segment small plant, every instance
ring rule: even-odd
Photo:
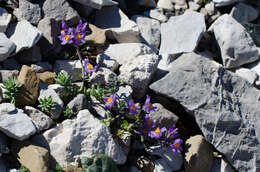
[[[68,88],[72,86],[72,79],[70,75],[66,72],[60,72],[55,79],[56,83],[66,88]]]
[[[63,113],[65,114],[63,115],[67,118],[71,118],[74,114],[72,110],[73,109],[71,109],[68,107],[66,107],[66,108]]]
[[[51,96],[47,97],[49,98],[45,97],[40,99],[40,104],[38,106],[41,110],[42,111],[48,113],[50,113],[53,108],[58,104],[52,100]]]
[[[19,172],[28,172],[27,168],[22,165],[21,166],[19,170]]]
[[[55,169],[56,172],[62,172],[63,170],[63,169],[60,165],[56,164]]]
[[[16,102],[16,100],[19,94],[20,88],[21,90],[22,85],[18,82],[16,77],[9,77],[8,79],[3,81],[3,85],[2,88],[5,89],[4,95],[9,99],[11,103],[15,104]]]

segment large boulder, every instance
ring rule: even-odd
[[[156,92],[162,94],[167,97],[176,100],[195,118],[197,123],[204,135],[206,140],[212,144],[217,150],[224,154],[228,161],[239,171],[254,171],[260,162],[260,126],[258,125],[260,121],[259,110],[260,112],[259,99],[260,91],[253,87],[250,83],[233,73],[226,70],[219,64],[209,59],[193,53],[183,55],[173,62],[171,66],[170,71],[167,75],[160,80],[152,84],[150,88]]]
[[[1,62],[7,59],[15,49],[16,47],[16,46],[12,41],[8,39],[4,33],[0,33],[0,60]]]
[[[50,161],[51,167],[55,166],[55,161],[62,166],[65,166],[71,163],[75,163],[78,158],[87,157],[92,157],[98,154],[105,154],[112,158],[117,164],[121,164],[125,163],[126,159],[126,155],[121,148],[113,139],[107,127],[97,119],[96,120],[88,110],[81,110],[78,114],[76,119],[68,120],[63,121],[61,124],[47,131],[40,135],[33,137],[32,140],[33,142],[46,148],[49,150],[51,155],[54,159]]]
[[[7,28],[9,23],[10,23],[12,16],[12,15],[8,13],[5,9],[0,7],[0,32],[5,32]]]
[[[227,68],[236,68],[248,63],[254,62],[254,61],[258,60],[258,51],[255,44],[253,40],[249,34],[243,26],[234,19],[234,18],[227,14],[225,14],[220,17],[210,26],[209,31],[213,31],[219,47],[220,47],[221,57],[222,57],[223,65]]]
[[[182,15],[178,16],[174,16],[169,19],[167,23],[162,23],[161,26],[161,39],[160,54],[177,54],[185,52],[193,52],[196,48],[202,36],[206,29],[205,21],[204,18],[203,14],[196,12],[190,11],[188,11]]]

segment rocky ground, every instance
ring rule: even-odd
[[[260,63],[259,59],[260,47],[260,0],[254,0],[0,0],[0,7],[0,156],[0,172],[62,172],[109,172],[123,171],[164,172],[260,172]],[[77,27],[72,33],[67,27]]]

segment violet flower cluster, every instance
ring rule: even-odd
[[[61,26],[62,30],[61,31],[60,36],[57,37],[62,41],[61,43],[62,45],[69,44],[73,44],[75,46],[80,46],[81,43],[85,43],[85,38],[86,34],[88,31],[86,30],[87,24],[87,22],[83,24],[81,19],[80,21],[76,28],[69,28],[65,22],[63,21],[61,22]]]
[[[94,72],[96,72],[98,68],[96,64],[96,66],[94,66],[90,63],[88,58],[84,59],[83,62],[84,70],[85,74],[84,75],[85,77],[90,75]]]

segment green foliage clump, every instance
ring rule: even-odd
[[[63,111],[64,116],[67,118],[71,118],[74,114],[72,110],[72,109],[69,108],[69,107],[65,107],[67,108]]]
[[[51,96],[47,97],[45,97],[40,99],[40,104],[38,106],[41,110],[42,111],[48,113],[50,113],[53,108],[58,104],[52,100]]]
[[[21,88],[23,86],[18,82],[16,77],[9,77],[8,79],[3,81],[3,85],[2,88],[5,89],[4,94],[8,100],[10,100],[11,103],[15,104]]]
[[[56,172],[62,172],[63,170],[63,169],[60,165],[56,164],[55,169]]]
[[[119,172],[119,171],[115,163],[112,158],[108,157],[107,155],[99,154],[92,159],[92,158],[89,158],[85,157],[81,159],[81,164],[83,169],[87,172]]]
[[[72,86],[72,79],[70,75],[66,72],[60,72],[55,79],[56,83],[66,88],[68,88]]]
[[[22,165],[21,166],[19,170],[19,172],[28,172],[27,168]]]

